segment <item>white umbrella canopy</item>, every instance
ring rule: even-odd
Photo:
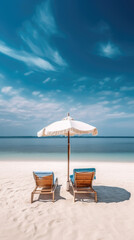
[[[37,134],[38,137],[47,136],[52,136],[63,135],[68,136],[68,166],[67,183],[67,190],[69,190],[69,171],[70,153],[70,136],[85,134],[90,134],[90,133],[94,136],[98,134],[97,128],[86,123],[80,121],[76,121],[72,118],[71,118],[68,113],[68,116],[62,120],[61,121],[57,121],[40,130]]]
[[[67,117],[60,121],[57,121],[40,130],[37,134],[38,137],[47,136],[52,136],[63,135],[68,136],[68,131],[70,136],[71,136],[83,134],[90,134],[90,132],[93,136],[98,134],[96,127],[90,125],[80,121],[76,121],[68,115]]]

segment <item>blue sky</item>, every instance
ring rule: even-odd
[[[134,30],[134,15],[133,13],[134,5],[133,1],[115,0],[83,0],[51,0],[47,1],[33,0],[25,1],[10,0],[1,1],[0,16],[0,136],[13,135],[35,135],[38,130],[52,122],[63,118],[69,111],[73,118],[89,123],[97,127],[100,135],[108,136],[113,135],[121,135],[134,136]]]

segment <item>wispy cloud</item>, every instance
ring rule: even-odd
[[[116,83],[121,81],[123,78],[123,76],[118,76],[114,78],[114,82]]]
[[[32,123],[33,124],[39,122],[43,124],[44,124],[44,119],[49,122],[54,121],[54,119],[56,115],[58,119],[63,118],[64,114],[62,113],[65,111],[62,105],[64,104],[60,103],[53,98],[43,98],[42,99],[43,95],[41,96],[40,92],[33,92],[33,96],[39,96],[39,98],[38,99],[25,97],[20,93],[19,94],[10,96],[10,101],[6,98],[4,96],[5,93],[9,93],[13,88],[11,87],[10,89],[6,89],[2,90],[4,91],[3,95],[0,96],[0,122],[1,120],[6,127],[7,125],[4,121],[5,118],[8,119],[8,125],[17,125],[17,124],[22,125],[29,120],[30,120],[31,126],[33,127]]]
[[[134,105],[134,100],[130,100],[132,101],[128,101],[129,106],[130,105]]]
[[[55,82],[57,80],[55,78],[51,78],[49,77],[44,80],[43,81],[44,85],[45,84],[49,82]]]
[[[113,113],[107,114],[107,118],[123,118],[121,119],[128,118],[133,118],[134,117],[134,113],[118,112]]]
[[[53,51],[52,55],[54,62],[60,66],[67,66],[67,63],[65,61],[60,55],[56,49],[55,51]]]
[[[47,78],[43,81],[44,84],[50,81],[52,79],[49,77]]]
[[[33,90],[32,95],[36,96],[40,94],[40,92],[38,91],[34,91]]]
[[[122,99],[120,98],[112,101],[113,104],[117,104],[117,103],[121,102]]]
[[[53,65],[47,61],[41,58],[28,53],[24,51],[18,51],[13,49],[9,47],[4,43],[0,41],[0,52],[3,54],[15,59],[23,62],[29,66],[35,67],[40,69],[50,71],[54,71],[55,69]]]
[[[104,84],[109,82],[111,79],[110,77],[106,77],[100,81],[99,82],[100,85],[104,85]]]
[[[88,104],[85,105],[81,104],[77,104],[71,107],[71,109],[73,113],[73,117],[77,119],[79,118],[85,120],[86,122],[88,118],[90,122],[95,122],[96,126],[100,124],[104,124],[103,127],[105,127],[105,121],[112,119],[119,119],[117,118],[126,119],[130,119],[134,117],[134,113],[130,113],[126,111],[121,111],[121,105],[113,106],[109,105],[110,102],[106,101],[102,101],[102,102],[91,104],[90,105]],[[118,111],[114,111],[117,109],[118,109]],[[78,117],[78,113],[79,111],[79,115]]]
[[[52,47],[49,42],[53,42],[52,39],[52,35],[54,34],[58,34],[58,32],[56,24],[52,13],[51,10],[49,1],[45,1],[47,2],[43,3],[37,7],[36,12],[30,21],[25,22],[22,29],[20,33],[21,38],[23,41],[23,45],[24,45],[24,41],[29,48],[30,48],[28,53],[26,50],[19,50],[13,48],[9,46],[4,42],[0,41],[0,53],[1,53],[11,58],[15,59],[24,63],[31,68],[33,68],[36,70],[51,71],[55,71],[59,70],[59,67],[66,67],[67,65],[66,61],[63,58],[60,54],[54,43]],[[23,74],[27,76],[33,73],[33,71],[29,71]],[[23,48],[24,49],[25,45]]]
[[[99,92],[98,93],[98,94],[103,96],[104,97],[112,96],[113,97],[119,97],[120,96],[120,92],[109,90],[103,90]]]
[[[122,105],[113,106],[111,101],[104,100],[97,101],[93,103],[86,103],[86,104],[79,102],[76,103],[72,97],[67,96],[65,101],[60,102],[52,96],[43,97],[43,95],[40,91],[36,91],[32,92],[33,97],[27,97],[22,96],[22,92],[20,92],[16,95],[10,95],[10,102],[4,95],[9,92],[14,90],[12,86],[9,88],[4,90],[4,91],[0,97],[0,118],[1,126],[17,126],[24,130],[24,134],[28,133],[34,129],[35,129],[35,134],[38,129],[42,126],[43,127],[51,122],[55,121],[55,119],[59,120],[63,118],[68,110],[72,116],[76,119],[91,123],[94,123],[97,128],[100,124],[102,129],[106,127],[107,120],[120,118],[122,119],[132,119],[134,116],[134,114],[126,111],[122,109]],[[29,121],[31,125],[28,125],[28,131],[23,129],[22,126],[26,125]],[[8,121],[4,121],[5,118]]]
[[[100,80],[99,83],[102,87],[103,85],[108,83],[109,86],[110,82],[112,83],[116,83],[120,82],[123,78],[123,76],[117,76],[115,77],[105,77],[105,78]]]
[[[34,54],[41,56],[39,57],[47,58],[55,67],[66,67],[67,65],[66,61],[64,60],[56,46],[54,41],[53,40],[53,36],[56,35],[57,37],[61,37],[61,35],[57,27],[53,14],[51,10],[50,3],[49,1],[44,2],[38,6],[34,15],[31,19],[23,24],[23,27],[20,33],[21,38]]]
[[[88,80],[88,77],[81,77],[77,79],[77,82],[82,82]]]
[[[38,96],[40,98],[44,98],[44,95],[39,91],[33,91],[32,94],[34,96]]]
[[[33,21],[34,20],[39,24],[40,28],[41,28],[48,34],[54,34],[58,32],[57,28],[54,17],[53,17],[50,6],[50,2],[49,1],[45,1],[47,2],[41,4],[41,5],[37,7],[35,16],[33,17]]]
[[[34,71],[30,71],[23,74],[26,76],[28,76],[32,74],[33,72]]]
[[[41,98],[44,98],[44,95],[43,94],[39,94],[40,99]]]
[[[134,86],[128,87],[126,86],[124,86],[120,88],[120,91],[133,91],[134,90]]]
[[[120,55],[121,55],[121,52],[118,47],[114,44],[110,42],[106,43],[101,43],[99,46],[99,50],[98,54],[101,56],[109,58],[115,58]]]
[[[79,85],[75,83],[73,85],[73,91],[76,92],[81,92],[85,90],[86,89],[86,85],[82,84],[83,85]]]

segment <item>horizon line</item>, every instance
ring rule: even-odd
[[[74,136],[69,136],[72,138],[134,138],[134,136],[88,136],[80,135],[82,136],[76,135]],[[68,136],[60,135],[58,136],[46,136],[42,137],[34,136],[0,136],[0,138],[65,138]]]

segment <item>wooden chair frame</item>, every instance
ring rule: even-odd
[[[54,203],[55,199],[54,201],[54,196],[55,190],[58,184],[58,179],[56,178],[54,185],[53,182],[53,174],[39,178],[33,171],[33,175],[35,180],[36,186],[32,193],[31,194],[31,203],[33,203],[34,194],[52,194],[52,200]]]
[[[92,184],[92,182],[94,178],[95,172],[75,172],[74,180],[74,184],[70,179],[71,186],[72,185],[74,197],[74,201],[75,203],[76,194],[89,193],[93,193],[95,198],[95,202],[97,202],[97,192],[93,189]]]

